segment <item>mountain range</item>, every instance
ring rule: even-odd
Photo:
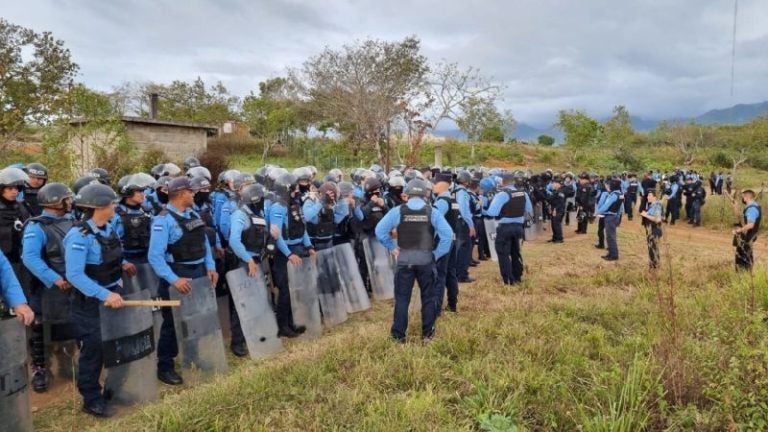
[[[710,110],[696,117],[682,117],[663,120],[652,120],[630,115],[631,122],[634,129],[639,132],[647,132],[657,127],[661,122],[666,121],[672,123],[683,123],[694,122],[700,124],[743,124],[761,116],[768,115],[768,100],[760,103],[750,104],[738,104],[728,108]],[[536,142],[539,135],[552,135],[559,144],[564,138],[563,132],[554,126],[544,127],[538,127],[524,123],[518,123],[515,130],[514,136],[519,140],[531,142]],[[460,130],[455,128],[439,129],[433,132],[434,135],[459,139],[465,139],[466,135]],[[599,119],[603,122],[608,119]]]

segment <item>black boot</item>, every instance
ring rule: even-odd
[[[49,384],[49,379],[47,369],[44,367],[35,366],[33,369],[31,381],[32,386],[34,391],[38,393],[42,393],[47,391]]]

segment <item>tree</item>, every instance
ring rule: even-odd
[[[487,98],[479,98],[469,97],[461,106],[462,114],[457,120],[457,125],[467,136],[471,143],[471,157],[474,161],[475,153],[475,141],[481,141],[504,142],[506,135],[511,135],[514,131],[516,123],[510,111],[505,111],[504,114],[500,113],[494,104],[490,102]]]
[[[543,135],[539,135],[537,140],[539,145],[548,146],[553,146],[555,142],[555,138],[551,136],[542,134]]]
[[[627,145],[633,138],[635,134],[629,113],[623,105],[619,105],[613,108],[613,116],[605,122],[603,127],[604,131],[604,137],[607,144],[616,151],[622,151],[626,150]]]
[[[7,144],[27,123],[48,124],[60,114],[66,105],[66,92],[73,83],[78,67],[71,59],[70,51],[65,47],[63,41],[54,38],[50,32],[37,33],[33,30],[12,24],[0,17],[0,139]]]
[[[379,160],[385,160],[379,139],[392,120],[403,111],[404,101],[415,99],[423,90],[424,81],[429,69],[426,58],[420,52],[420,41],[415,37],[408,37],[399,42],[388,42],[377,40],[368,40],[351,45],[345,45],[339,50],[327,48],[320,54],[309,59],[300,70],[291,72],[319,121],[333,122],[335,128],[351,143],[354,155],[363,150],[372,149]]]
[[[598,142],[602,134],[602,125],[582,111],[568,110],[570,111],[561,110],[558,115],[558,121],[555,126],[561,129],[565,134],[565,144],[570,147],[577,148],[582,148],[594,145]]]

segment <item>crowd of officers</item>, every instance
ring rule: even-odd
[[[186,294],[193,278],[208,277],[221,295],[227,293],[224,272],[245,265],[250,277],[257,277],[263,264],[268,263],[274,295],[273,304],[280,337],[294,338],[306,330],[293,321],[287,269],[327,246],[350,241],[354,246],[362,279],[370,292],[370,277],[361,239],[375,239],[393,255],[395,306],[390,335],[398,343],[406,340],[408,309],[415,281],[421,289],[422,338],[427,342],[434,336],[436,320],[443,312],[457,312],[460,284],[471,282],[470,268],[496,255],[503,284],[520,284],[523,274],[521,242],[548,220],[554,244],[563,243],[563,225],[576,224],[576,234],[587,234],[588,226],[597,220],[597,248],[606,249],[605,261],[619,260],[616,230],[624,216],[631,221],[637,211],[647,231],[650,267],[659,265],[658,241],[663,223],[676,224],[684,207],[687,223],[699,227],[706,194],[698,173],[677,171],[669,175],[649,171],[640,178],[631,173],[599,176],[593,173],[532,173],[495,169],[442,169],[398,167],[387,173],[378,164],[346,174],[336,168],[323,177],[311,166],[290,170],[266,165],[252,174],[228,169],[215,178],[191,156],[181,168],[171,162],[119,179],[114,190],[109,173],[97,168],[70,186],[49,181],[47,168],[37,163],[8,167],[0,171],[0,274],[3,306],[31,327],[29,339],[32,389],[41,393],[50,386],[41,316],[41,293],[47,289],[67,293],[72,304],[71,322],[56,327],[51,340],[78,340],[78,388],[84,399],[83,411],[96,416],[111,415],[99,382],[102,366],[98,306],[122,307],[121,275],[136,273],[136,265],[149,263],[160,280],[159,296],[168,300],[170,288]],[[742,226],[733,230],[739,268],[752,268],[752,246],[760,226],[761,210],[753,190],[742,191],[745,206]],[[157,348],[157,378],[170,386],[184,382],[175,365],[178,348],[171,310],[165,307]],[[247,356],[247,345],[230,297],[231,351],[238,356]],[[722,177],[712,190],[721,194]]]

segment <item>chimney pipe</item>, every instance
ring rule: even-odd
[[[158,111],[158,103],[159,97],[158,93],[151,93],[150,96],[150,119],[157,119]]]

